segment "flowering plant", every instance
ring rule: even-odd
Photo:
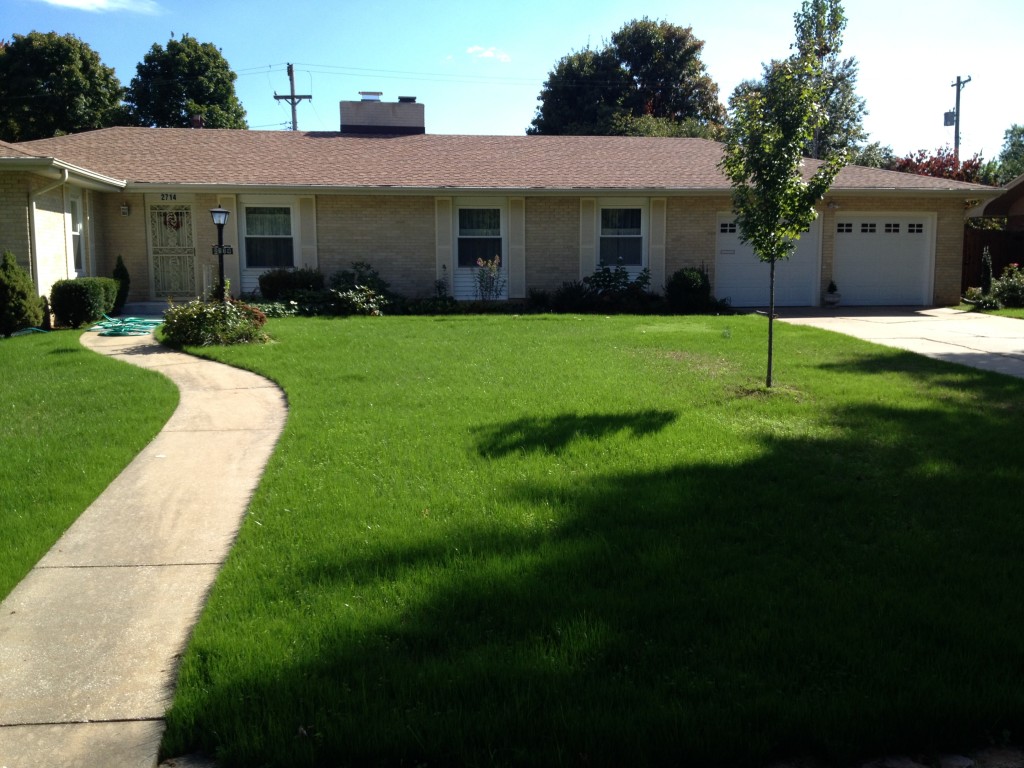
[[[495,300],[501,298],[504,291],[506,279],[501,269],[501,257],[497,254],[492,260],[477,259],[476,287],[478,298],[483,301]]]

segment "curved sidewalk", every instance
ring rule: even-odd
[[[218,570],[227,557],[253,493],[285,423],[287,408],[282,390],[258,375],[163,348],[151,337],[103,337],[88,332],[81,342],[92,350],[166,375],[180,388],[180,404],[160,433],[91,505],[0,606],[0,766],[7,768],[97,766],[154,768],[166,712],[171,702],[178,661]]]

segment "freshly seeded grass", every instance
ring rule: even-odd
[[[163,751],[169,755],[205,749],[229,766],[444,765],[761,765],[779,756],[820,756],[835,764],[861,755],[968,748],[1024,729],[1024,600],[1022,469],[1012,449],[1024,425],[1024,383],[805,328],[777,326],[776,389],[763,389],[764,318],[539,317],[271,320],[272,345],[202,351],[269,376],[286,388],[289,422],[182,663]]]
[[[0,433],[0,597],[6,596],[72,523],[163,426],[178,403],[178,392],[172,383],[162,376],[97,355],[81,346],[78,332],[57,332],[0,340],[1,407]]]

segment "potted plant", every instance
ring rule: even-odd
[[[841,299],[841,295],[838,290],[834,280],[830,280],[824,295],[824,304],[827,306],[835,306],[839,304]]]

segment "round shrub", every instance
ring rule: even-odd
[[[262,329],[267,317],[258,309],[240,301],[210,302],[196,300],[185,304],[176,305],[164,312],[163,336],[170,345],[206,346],[218,344],[262,343],[268,339]]]
[[[118,282],[112,278],[88,277],[60,280],[54,283],[51,289],[51,304],[57,326],[76,328],[86,323],[98,320],[105,314],[112,311],[117,298]]]
[[[276,301],[283,301],[295,298],[296,294],[307,292],[319,292],[324,290],[324,276],[319,270],[310,268],[289,269],[285,268],[276,268],[262,273],[259,278],[260,293],[263,299],[269,302]]]
[[[998,280],[993,281],[991,294],[1002,306],[1012,308],[1024,308],[1024,272],[1018,264],[1012,263],[1007,266]]]
[[[17,265],[14,255],[11,251],[4,251],[0,266],[0,336],[9,337],[18,330],[39,325],[43,319],[39,297],[35,296],[35,287],[28,273]]]
[[[709,277],[705,270],[693,267],[688,267],[675,271],[665,283],[665,297],[670,309],[674,312],[682,314],[692,314],[707,311],[713,302]]]

